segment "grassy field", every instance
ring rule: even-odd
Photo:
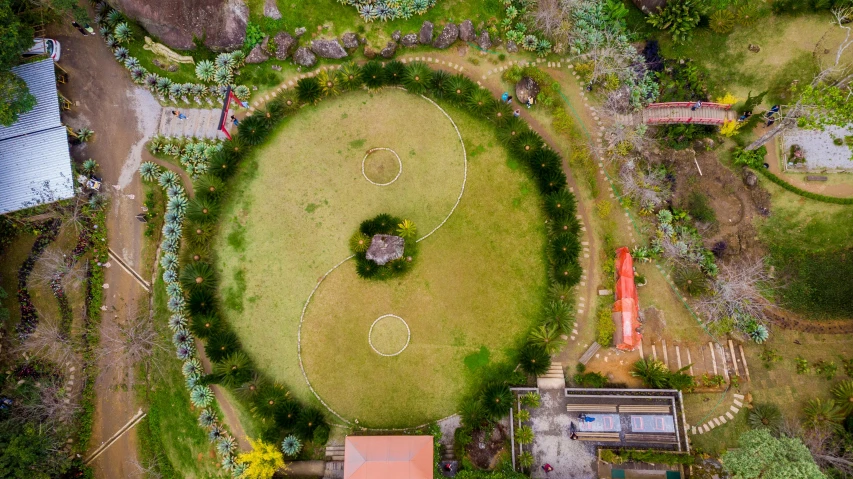
[[[416,266],[406,276],[381,284],[357,279],[352,262],[344,264],[323,283],[307,311],[302,336],[305,367],[315,388],[340,413],[363,424],[386,427],[413,425],[452,413],[470,372],[465,368],[465,357],[484,348],[497,360],[532,322],[544,295],[543,227],[533,186],[522,172],[507,167],[507,157],[492,134],[461,111],[448,110],[458,124],[468,152],[468,179],[460,206],[445,225],[421,244]],[[226,314],[248,352],[270,376],[289,385],[302,400],[311,398],[298,367],[296,348],[297,326],[304,302],[322,275],[349,255],[347,241],[361,221],[383,211],[413,220],[423,236],[445,219],[459,195],[463,174],[462,148],[453,127],[441,112],[424,100],[393,89],[377,93],[354,92],[294,117],[270,144],[261,149],[237,181],[236,193],[226,214],[217,249]],[[380,357],[368,347],[368,327],[378,316],[390,313],[404,317],[412,331],[412,342],[402,355],[392,358]],[[392,147],[402,158],[403,174],[388,187],[373,186],[361,176],[361,159],[371,147]]]
[[[762,185],[771,192],[773,214],[761,223],[759,229],[761,239],[769,248],[771,264],[776,267],[778,277],[783,280],[777,294],[778,300],[786,307],[813,319],[853,317],[845,304],[853,292],[849,279],[853,272],[853,207],[822,203],[800,197],[784,190],[762,178]]]

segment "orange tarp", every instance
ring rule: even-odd
[[[636,285],[634,279],[633,261],[628,248],[623,247],[616,250],[616,272],[617,278],[615,286],[615,294],[616,300],[612,311],[621,313],[622,323],[622,342],[616,346],[619,350],[631,351],[635,349],[642,340],[642,335],[637,331],[640,326],[639,319],[639,305]]]
[[[345,442],[344,479],[432,479],[434,467],[433,460],[433,436],[347,436]]]

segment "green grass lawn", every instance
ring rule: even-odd
[[[421,244],[416,264],[406,276],[386,282],[370,282],[356,278],[352,261],[341,266],[322,284],[308,308],[302,333],[303,355],[308,376],[322,397],[347,418],[378,427],[411,426],[453,413],[472,373],[465,367],[465,358],[485,348],[496,361],[533,322],[541,304],[546,282],[543,260],[544,231],[534,186],[521,171],[508,167],[507,156],[488,127],[453,108],[448,110],[460,128],[468,154],[468,177],[462,202],[448,223]],[[357,92],[323,103],[290,119],[276,137],[255,155],[236,182],[233,198],[225,213],[217,249],[225,313],[255,363],[271,377],[288,385],[300,399],[311,399],[297,362],[296,334],[302,306],[321,276],[349,255],[347,241],[362,220],[384,212],[413,220],[422,236],[442,222],[459,196],[463,175],[462,149],[453,127],[443,114],[425,100],[391,88],[377,93]],[[410,326],[413,340],[404,353],[394,358],[381,357],[368,347],[368,329],[375,318],[388,313],[402,316]],[[402,157],[403,174],[388,187],[373,186],[361,176],[361,160],[367,148],[391,147]]]
[[[772,196],[772,216],[761,222],[759,230],[762,241],[767,244],[770,254],[770,262],[776,269],[776,276],[780,279],[776,297],[782,305],[807,317],[816,319],[833,318],[853,318],[845,304],[853,292],[853,284],[849,279],[853,274],[853,207],[823,203],[803,198],[786,191],[762,178],[762,185],[770,191]]]
[[[0,328],[6,331],[5,335],[14,334],[14,327],[20,323],[21,316],[20,307],[16,294],[18,287],[18,270],[29,254],[37,236],[30,234],[19,234],[6,248],[0,258],[1,269],[0,270],[0,285],[8,296],[2,300],[2,307],[9,309],[9,320],[4,324],[0,324]]]

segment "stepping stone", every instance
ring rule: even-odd
[[[727,419],[723,416],[721,416],[717,419],[723,424],[727,423]]]
[[[734,400],[734,404],[739,407],[743,407],[743,403],[737,400]]]
[[[726,412],[726,416],[729,420],[733,420],[734,418],[734,417],[731,412]]]
[[[705,431],[704,430],[702,426],[701,425],[698,429],[698,433],[701,435],[702,433],[703,435]],[[694,433],[695,435],[695,432]]]
[[[706,423],[706,427],[710,430],[714,429],[716,427],[714,423],[712,421],[708,421],[710,422]]]
[[[601,296],[608,296],[612,294],[611,290],[603,289],[602,290],[598,290],[598,295]]]
[[[739,412],[739,408],[738,408],[735,406],[731,406],[730,410],[734,413],[737,414]]]
[[[713,421],[713,422],[715,425],[716,426],[720,426],[720,422],[718,418],[714,418]]]
[[[734,397],[740,400],[743,400],[744,398],[744,396],[740,394],[734,393],[736,394],[733,394]]]
[[[586,241],[582,241],[582,246],[588,246],[589,244],[590,243]]]

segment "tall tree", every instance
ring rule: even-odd
[[[738,448],[728,450],[721,458],[723,465],[735,479],[773,479],[777,478],[794,479],[827,479],[815,463],[809,451],[800,439],[785,437],[777,438],[773,436],[765,429],[758,429],[747,432],[740,437]]]
[[[10,0],[0,0],[0,53],[0,125],[8,126],[17,121],[19,115],[30,110],[35,106],[36,100],[29,92],[25,82],[8,70],[20,60],[21,53],[32,47],[34,33],[31,27],[21,22],[14,12]]]

